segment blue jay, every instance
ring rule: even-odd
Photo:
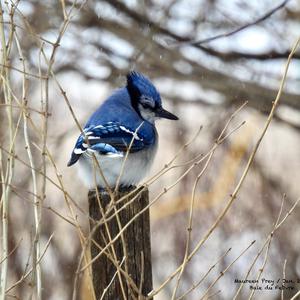
[[[101,188],[105,188],[107,183],[113,189],[116,185],[119,180],[119,185],[125,187],[137,184],[145,176],[151,165],[157,150],[158,136],[155,126],[155,120],[159,118],[164,118],[172,120],[178,120],[178,117],[164,109],[163,109],[160,95],[154,86],[148,78],[138,72],[132,71],[127,76],[127,85],[115,91],[92,115],[86,124],[82,133],[77,140],[69,161],[68,166],[75,164],[78,160],[80,176],[87,187],[92,188],[96,185]],[[95,162],[95,157],[98,162]]]

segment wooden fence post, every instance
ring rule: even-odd
[[[123,237],[119,236],[112,246],[109,246],[105,252],[96,260],[92,263],[93,284],[96,297],[97,300],[112,300],[143,299],[152,289],[152,272],[151,255],[150,228],[149,209],[147,209],[126,228],[123,233]],[[120,231],[120,227],[122,228],[144,208],[149,204],[148,189],[142,188],[126,197],[136,187],[126,188],[121,188],[115,197],[116,210],[122,207],[132,199],[136,197],[133,202],[129,204],[122,210],[118,213],[119,221],[116,216],[111,217],[114,213],[112,206],[110,195],[105,191],[101,190],[90,190],[88,196],[89,202],[90,228],[91,232],[94,231],[91,243],[91,258],[96,257],[103,248],[108,244],[110,239],[113,240]],[[125,272],[125,265],[131,280],[127,280],[122,271],[117,272],[114,258],[115,257]],[[104,221],[104,217],[109,220],[105,224],[97,225],[99,222]],[[123,197],[126,199],[120,203],[116,202]],[[103,217],[109,207],[111,211]],[[127,257],[124,259],[125,253]]]

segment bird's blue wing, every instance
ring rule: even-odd
[[[80,156],[88,149],[96,151],[103,155],[121,155],[128,150],[131,153],[145,149],[154,143],[155,135],[152,128],[149,128],[146,124],[142,123],[136,128],[129,128],[128,126],[124,126],[118,122],[109,122],[102,125],[90,126],[84,129],[84,134],[81,134],[78,139],[73,150],[70,161],[68,162],[68,166],[70,166],[77,162]]]

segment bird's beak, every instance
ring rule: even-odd
[[[155,115],[156,113],[156,117],[168,119],[173,120],[178,120],[179,118],[175,115],[169,112],[161,107],[157,109],[156,108]]]

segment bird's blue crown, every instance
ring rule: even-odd
[[[150,80],[142,74],[135,71],[131,71],[127,76],[127,88],[131,98],[132,104],[134,108],[141,99],[148,100],[153,102],[152,104],[156,107],[161,107],[162,104],[160,95]]]

